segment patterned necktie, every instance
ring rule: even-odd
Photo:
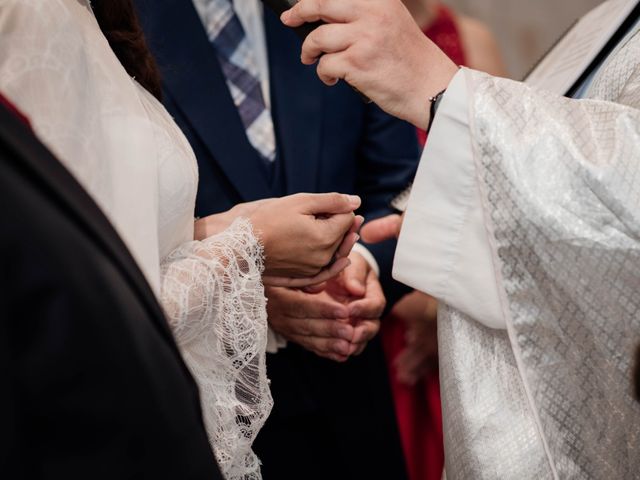
[[[271,113],[266,106],[262,93],[259,72],[252,48],[243,27],[236,14],[230,0],[193,0],[207,30],[208,36],[215,48],[234,102],[242,120],[248,139],[267,164],[272,164],[276,157],[275,134]]]

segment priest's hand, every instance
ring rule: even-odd
[[[457,70],[457,66],[432,42],[420,30],[410,14],[399,0],[300,0],[296,5],[282,15],[281,19],[288,27],[297,27],[306,22],[322,21],[327,22],[308,35],[303,45],[301,59],[303,63],[309,65],[317,62],[317,74],[326,85],[333,85],[341,78],[366,95],[388,113],[408,121],[425,130],[429,123],[429,99],[447,87]]]
[[[390,315],[399,318],[406,326],[405,347],[394,361],[398,379],[402,383],[409,386],[413,386],[418,382],[430,371],[437,370],[438,366],[437,321],[437,300],[430,296],[420,292],[415,291],[406,295],[394,305]]]
[[[363,241],[367,243],[377,243],[394,238],[399,236],[403,220],[403,216],[397,214],[393,214],[369,222],[363,226],[360,232]]]

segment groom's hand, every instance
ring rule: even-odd
[[[322,357],[342,363],[348,359],[355,330],[353,326],[349,324],[348,309],[344,302],[332,297],[326,290],[319,293],[314,294],[291,288],[266,286],[265,292],[268,299],[267,308],[269,326],[277,333],[283,336],[286,340],[295,343],[312,352]]]
[[[350,256],[351,264],[341,275],[328,282],[327,291],[337,290],[338,294],[342,291],[348,297],[349,321],[355,328],[354,336],[351,345],[350,355],[359,355],[365,348],[369,341],[373,339],[380,329],[380,319],[386,304],[386,299],[376,273],[364,257],[357,252],[353,252]]]
[[[379,330],[380,324],[379,318],[385,306],[385,298],[375,272],[361,255],[355,252],[350,255],[351,265],[339,276],[323,285],[322,290],[311,293],[295,289],[276,287],[266,287],[268,316],[270,327],[285,338],[322,357],[341,362],[346,361],[350,356],[360,354]]]

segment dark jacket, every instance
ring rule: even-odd
[[[0,107],[0,291],[0,476],[7,479],[176,479],[221,480],[203,425],[196,386],[182,360],[162,312],[143,275],[101,211],[63,167],[12,113]]]

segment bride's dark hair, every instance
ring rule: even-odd
[[[92,0],[91,5],[101,30],[106,37],[112,49],[128,73],[157,98],[161,99],[161,78],[156,62],[149,49],[134,6],[132,0]]]

